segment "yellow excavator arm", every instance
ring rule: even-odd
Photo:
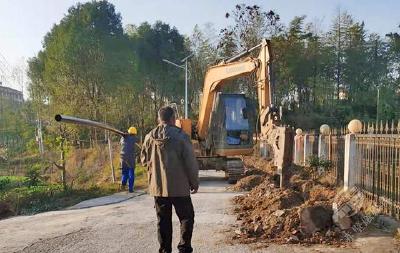
[[[202,100],[200,106],[199,117],[197,125],[197,130],[199,139],[205,139],[208,131],[210,121],[210,117],[215,96],[217,92],[221,90],[228,81],[242,76],[246,76],[254,73],[256,74],[258,95],[260,114],[267,109],[271,102],[271,88],[269,75],[270,49],[270,42],[264,39],[260,44],[241,54],[228,60],[224,61],[217,65],[209,68],[206,74],[204,83]],[[257,58],[247,57],[243,59],[239,59],[243,56],[258,48],[260,48],[260,52]]]

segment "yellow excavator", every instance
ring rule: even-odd
[[[229,183],[234,183],[243,175],[244,167],[240,156],[253,154],[255,129],[259,129],[259,137],[260,151],[262,156],[274,161],[278,174],[282,174],[282,169],[290,164],[291,158],[291,129],[280,125],[281,116],[279,110],[272,104],[273,98],[270,74],[271,64],[271,51],[270,42],[264,39],[260,44],[229,59],[224,60],[218,64],[209,68],[206,73],[197,124],[193,128],[191,119],[178,119],[177,124],[192,137],[201,170],[206,169],[224,170]],[[258,99],[258,114],[250,99],[243,94],[225,94],[221,92],[223,88],[229,85],[231,80],[255,74]],[[248,55],[255,50],[260,50],[257,58]]]
[[[218,64],[209,68],[206,73],[197,124],[193,127],[191,119],[178,119],[176,124],[192,137],[200,168],[204,170],[224,170],[229,183],[234,183],[244,174],[244,166],[240,156],[253,154],[256,138],[259,142],[261,156],[273,161],[278,174],[283,175],[283,168],[289,165],[291,161],[292,139],[290,129],[281,125],[281,115],[278,109],[272,104],[273,97],[270,74],[271,64],[271,51],[270,42],[264,39],[260,44],[231,58],[224,60]],[[243,94],[225,94],[221,92],[224,87],[229,86],[231,80],[255,74],[258,99],[258,114],[250,99]],[[79,124],[106,129],[121,135],[124,133],[108,125],[88,120],[62,115],[56,115],[56,121]],[[257,58],[249,56],[254,50],[260,50]],[[281,184],[284,180],[281,175]],[[255,139],[256,132],[258,133]]]

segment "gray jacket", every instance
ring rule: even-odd
[[[120,142],[121,146],[120,159],[120,163],[121,168],[135,168],[135,149],[136,137],[132,135],[126,134],[128,135],[122,136]]]
[[[190,196],[190,189],[197,189],[199,184],[198,177],[198,164],[193,149],[192,144],[188,136],[180,128],[173,126],[164,124],[160,124],[148,134],[146,136],[142,147],[141,156],[141,163],[148,168],[149,193],[151,196],[174,197]]]

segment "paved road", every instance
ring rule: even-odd
[[[141,195],[118,203],[82,209],[49,212],[31,216],[22,216],[0,221],[0,252],[106,252],[157,252],[156,221],[152,198],[147,195]],[[192,195],[196,213],[193,243],[196,252],[212,253],[217,252],[272,252],[277,253],[282,252],[371,252],[375,253],[382,252],[397,252],[390,237],[377,236],[364,238],[357,240],[352,249],[345,249],[331,248],[324,246],[318,246],[310,248],[290,245],[288,246],[272,245],[268,248],[256,249],[254,245],[231,245],[226,242],[227,232],[235,222],[235,218],[231,213],[231,206],[230,199],[238,193],[225,192],[226,183],[222,179],[222,173],[210,172],[202,172],[201,188],[198,194]],[[179,226],[175,217],[174,226],[174,246],[178,241]]]

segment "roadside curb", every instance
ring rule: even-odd
[[[66,210],[76,210],[90,208],[94,207],[103,206],[120,203],[139,196],[146,194],[146,192],[139,192],[129,193],[123,192],[119,192],[112,195],[105,196],[97,198],[85,200],[73,206],[63,209]]]

